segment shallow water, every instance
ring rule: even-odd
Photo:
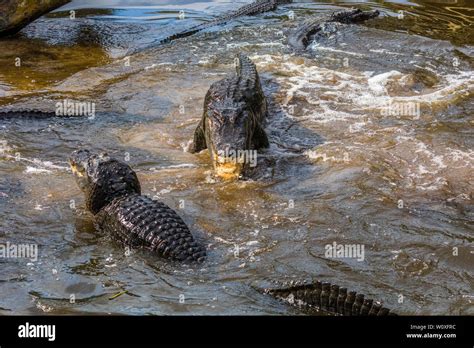
[[[222,27],[159,47],[154,42],[172,32],[209,19],[240,4],[220,1],[167,1],[77,1],[31,24],[14,38],[0,40],[0,106],[54,110],[56,102],[66,99],[96,103],[96,118],[33,120],[0,120],[0,243],[38,244],[39,260],[2,259],[0,314],[76,313],[153,314],[298,314],[297,310],[259,294],[250,286],[272,280],[320,278],[383,300],[399,314],[473,314],[473,194],[474,144],[473,119],[474,9],[465,1],[438,0],[405,2],[299,2],[260,16],[241,19]],[[199,239],[208,246],[208,261],[199,267],[176,265],[139,252],[129,254],[95,229],[66,162],[70,152],[82,146],[126,160],[138,173],[144,194],[156,197],[176,209]],[[266,128],[272,147],[262,153],[257,179],[228,183],[214,179],[208,153],[193,155],[185,152],[202,112],[203,97],[211,84],[232,71],[234,56],[243,51],[257,64],[272,111]],[[346,27],[312,45],[305,56],[294,54],[286,44],[287,31],[302,21],[350,6],[381,9],[383,17],[361,26]],[[365,259],[325,257],[325,245],[334,243],[364,245]],[[396,105],[416,107],[410,113],[396,114]],[[184,9],[188,19],[178,20],[179,11]],[[74,21],[69,18],[71,8],[77,12]],[[16,57],[21,58],[21,67],[14,67]],[[129,293],[110,299],[125,289]],[[287,18],[291,10],[296,19]]]

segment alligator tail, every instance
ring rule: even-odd
[[[57,117],[56,113],[54,112],[42,111],[32,109],[30,110],[16,110],[14,111],[0,110],[0,119],[6,119],[13,118],[20,119],[24,118],[35,119],[41,119]]]
[[[283,287],[275,288],[258,288],[259,291],[298,307],[308,312],[319,311],[335,315],[348,316],[377,316],[396,315],[387,308],[383,306],[381,302],[366,298],[363,294],[359,294],[354,291],[350,291],[346,288],[331,284],[327,282],[314,281],[310,283],[300,282],[291,282],[283,285]]]

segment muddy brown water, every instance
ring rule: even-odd
[[[2,119],[0,126],[0,243],[37,245],[39,254],[37,260],[0,258],[0,313],[5,314],[229,314],[298,314],[297,310],[261,295],[251,287],[273,279],[285,280],[319,278],[354,289],[381,300],[401,314],[474,314],[473,298],[474,76],[474,9],[467,0],[385,2],[305,1],[282,7],[275,12],[238,21],[158,48],[154,41],[186,26],[207,20],[240,4],[217,1],[186,1],[174,6],[172,1],[76,1],[26,27],[17,37],[0,39],[0,107],[31,107],[50,111],[63,99],[95,103],[96,117],[39,120]],[[209,260],[199,267],[176,265],[136,251],[129,253],[95,229],[66,162],[70,152],[82,146],[126,160],[137,171],[145,194],[158,198],[177,210],[195,234],[208,248]],[[239,51],[248,54],[257,65],[272,109],[266,128],[272,147],[258,154],[264,165],[258,167],[257,179],[227,183],[214,179],[208,153],[193,155],[185,152],[201,114],[204,96],[210,84],[233,70],[233,59]],[[347,27],[311,45],[306,55],[293,54],[286,43],[287,31],[302,21],[352,6],[382,10],[383,16],[365,25]],[[326,257],[326,245],[334,244],[364,246],[364,259]],[[185,10],[186,18],[178,21],[180,10]],[[110,299],[124,290],[127,294]]]

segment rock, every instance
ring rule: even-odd
[[[16,33],[31,22],[43,15],[71,1],[69,0],[0,0],[0,36],[3,36]]]

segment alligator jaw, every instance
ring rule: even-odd
[[[222,179],[231,181],[232,180],[237,180],[240,176],[243,168],[242,164],[238,163],[227,162],[223,163],[214,163],[215,170],[215,174]]]
[[[236,157],[235,159],[217,155],[215,151],[211,150],[211,154],[215,175],[220,178],[227,181],[231,181],[239,179],[242,173],[243,169],[243,165]]]

